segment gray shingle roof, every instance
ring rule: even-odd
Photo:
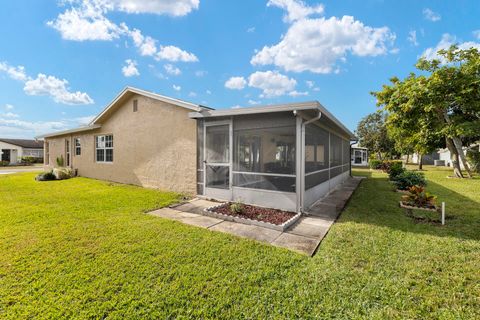
[[[0,141],[25,148],[36,149],[43,149],[43,141],[32,140],[22,139],[8,139],[0,138]]]

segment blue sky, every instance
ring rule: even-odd
[[[201,0],[48,0],[24,1],[6,1],[0,13],[0,26],[3,31],[0,40],[0,137],[20,137],[29,138],[42,133],[84,125],[128,85],[220,109],[225,108],[314,100],[318,100],[352,130],[363,116],[376,110],[375,102],[368,92],[380,89],[390,76],[406,76],[420,56],[434,57],[437,49],[457,43],[464,47],[480,47],[480,4],[476,1],[384,1],[378,0],[346,1],[250,0],[241,1]]]

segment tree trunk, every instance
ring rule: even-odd
[[[467,176],[470,178],[472,178],[472,174],[469,166],[464,153],[463,150],[463,148],[461,140],[457,137],[453,137],[452,139],[460,159],[462,162],[466,171],[467,171]]]
[[[409,162],[409,154],[407,154],[406,160],[406,164],[410,163]]]
[[[446,138],[446,143],[447,147],[450,152],[455,177],[461,178],[465,178],[464,177],[461,170],[459,162],[459,158],[457,150],[454,145],[453,140],[450,138]]]
[[[418,168],[419,170],[423,170],[423,160],[422,162],[423,155],[419,153],[418,156]]]
[[[458,169],[460,172],[461,177],[463,178],[463,173],[462,175],[461,170],[459,162],[459,157],[462,162],[469,178],[473,177],[472,176],[469,166],[467,162],[464,154],[463,151],[461,139],[457,137],[452,137],[454,138],[448,138],[451,142],[453,148],[456,149],[456,157],[455,155],[457,166],[458,164]],[[447,112],[448,111],[444,111],[444,119],[446,123],[450,125],[451,124],[451,120]]]

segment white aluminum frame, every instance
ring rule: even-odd
[[[232,173],[233,165],[233,123],[232,118],[228,120],[214,121],[208,122],[204,121],[203,136],[203,170],[204,196],[213,198],[221,200],[232,200],[232,185],[233,171]],[[217,126],[221,126],[224,125],[229,125],[229,162],[225,163],[214,163],[214,165],[219,166],[229,166],[229,185],[228,189],[210,188],[207,185],[207,165],[213,165],[207,162],[206,154],[207,150],[206,146],[207,142],[207,127]]]

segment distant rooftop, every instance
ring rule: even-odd
[[[10,139],[0,138],[0,141],[3,142],[22,147],[22,148],[37,149],[43,149],[43,141],[32,140],[26,139]]]

